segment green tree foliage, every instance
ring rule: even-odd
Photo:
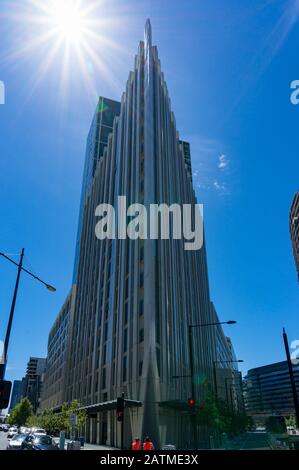
[[[32,405],[28,399],[29,398],[23,398],[13,409],[10,414],[8,421],[9,425],[16,425],[20,426],[25,425],[27,421],[31,418],[33,414],[33,410]]]
[[[26,424],[30,427],[39,427],[45,429],[49,434],[54,435],[58,435],[62,431],[71,432],[70,417],[71,414],[75,414],[78,418],[76,429],[77,431],[85,424],[87,415],[81,404],[76,400],[69,405],[65,403],[62,407],[61,411],[57,413],[50,409],[45,409],[41,414],[37,415],[32,415],[28,417]]]
[[[239,434],[245,431],[251,423],[250,417],[243,413],[233,413],[224,401],[216,398],[212,392],[208,392],[204,401],[201,404],[197,405],[195,411],[198,424],[206,425],[212,428],[217,429],[221,432],[224,432],[228,434],[235,435]]]

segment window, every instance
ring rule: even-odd
[[[128,330],[129,329],[125,328],[124,333],[123,352],[127,352],[128,344]]]
[[[102,389],[105,389],[106,387],[106,368],[103,368],[102,375]]]
[[[140,361],[139,364],[139,376],[141,376],[142,375],[143,361]]]
[[[124,356],[123,361],[123,381],[124,383],[127,379],[127,356]]]
[[[144,272],[141,272],[140,277],[140,288],[143,288],[144,284]]]
[[[142,327],[139,331],[139,343],[143,342],[144,340],[144,330]]]
[[[127,324],[128,320],[129,305],[127,301],[125,304],[124,313],[124,324]]]
[[[101,128],[101,136],[100,138],[101,142],[107,143],[108,141],[108,137],[111,132],[112,132],[112,128],[111,127],[103,126]]]
[[[144,301],[145,300],[141,299],[139,305],[139,315],[142,316],[143,316],[144,310]]]

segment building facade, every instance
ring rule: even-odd
[[[73,286],[68,295],[51,329],[48,340],[47,363],[44,378],[43,390],[40,409],[52,408],[50,409],[59,409],[65,401],[65,382],[67,371],[67,361],[69,349],[69,341],[71,334],[74,310],[76,286]]]
[[[299,190],[295,195],[293,199],[290,212],[289,223],[290,234],[291,238],[294,258],[297,271],[298,279],[299,281]]]
[[[93,119],[87,143],[74,267],[73,290],[61,310],[49,335],[48,360],[42,406],[57,409],[65,401],[79,400],[89,413],[84,436],[88,442],[120,447],[121,429],[116,419],[115,400],[123,393],[132,406],[126,406],[124,427],[125,447],[130,444],[133,437],[150,435],[157,449],[167,443],[175,444],[178,448],[207,447],[210,436],[205,428],[198,426],[196,434],[186,406],[192,393],[188,341],[188,326],[213,322],[216,312],[211,309],[205,242],[199,250],[185,250],[185,240],[138,237],[134,240],[123,237],[100,240],[95,235],[97,225],[96,208],[101,204],[110,204],[115,208],[117,229],[124,223],[118,204],[119,196],[126,197],[127,206],[137,202],[148,208],[150,204],[197,204],[192,181],[191,150],[189,143],[180,138],[156,47],[152,45],[151,26],[147,20],[144,37],[141,42],[120,103],[101,97]],[[232,358],[232,350],[220,326],[216,328],[192,328],[195,398],[199,403],[215,386],[213,364],[220,354]],[[216,379],[222,391],[224,377],[220,373]],[[68,339],[63,335],[68,321]],[[195,433],[199,439],[195,445]],[[229,368],[230,379],[233,371]]]
[[[11,398],[9,408],[9,414],[13,408],[19,403],[22,397],[22,380],[14,380],[13,385],[11,396]]]
[[[44,374],[46,366],[46,358],[30,357],[27,366],[26,374],[22,381],[22,398],[27,397],[31,403],[33,407],[34,412],[36,412],[40,405],[43,384]]]
[[[190,147],[188,143],[180,140],[157,50],[152,44],[151,25],[147,20],[144,40],[140,43],[133,70],[129,75],[126,90],[121,99],[120,115],[116,116],[102,157],[98,160],[92,182],[84,202],[76,283],[77,289],[69,359],[66,397],[69,402],[76,398],[90,410],[86,436],[89,441],[120,446],[120,427],[115,418],[115,410],[109,408],[109,402],[124,393],[126,398],[142,402],[143,407],[126,410],[125,441],[129,445],[133,436],[151,435],[157,448],[168,442],[181,446],[191,446],[192,432],[185,405],[191,393],[190,379],[184,378],[191,372],[187,345],[188,337],[188,324],[208,323],[211,319],[210,300],[205,245],[198,251],[185,251],[183,240],[114,239],[98,240],[95,235],[96,222],[95,209],[101,203],[108,203],[117,208],[118,196],[126,196],[128,205],[132,203],[155,204],[197,204],[192,182]],[[196,399],[201,400],[213,386],[213,362],[214,352],[213,335],[209,327],[193,330],[194,367],[201,379],[195,385]],[[204,447],[207,436],[202,429],[198,429],[199,440]],[[174,379],[173,375],[181,375],[182,379]]]
[[[244,392],[246,413],[254,418],[266,418],[270,416],[293,416],[295,415],[291,385],[287,361],[276,363],[256,368],[249,370],[244,380]],[[293,365],[294,376],[297,392],[299,395],[299,365]]]
[[[214,389],[216,392],[218,398],[226,402],[231,411],[235,413],[244,413],[244,404],[242,384],[242,377],[241,373],[238,369],[238,365],[237,360],[231,339],[225,335],[221,325],[216,325],[213,329],[214,336],[213,343],[215,348],[213,361],[214,383]],[[216,323],[219,322],[219,318],[215,309],[213,302],[211,302],[211,315],[212,321]]]

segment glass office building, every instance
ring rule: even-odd
[[[245,406],[247,414],[254,417],[283,416],[294,416],[295,414],[290,380],[287,361],[276,363],[252,369],[248,371],[247,375],[244,379],[244,388]],[[298,396],[299,394],[299,365],[293,365],[294,377]]]
[[[120,103],[116,101],[103,97],[100,97],[98,102],[88,135],[86,147],[84,168],[81,195],[78,223],[73,276],[73,284],[76,284],[78,265],[78,260],[80,245],[80,241],[82,230],[82,215],[84,206],[86,201],[86,197],[91,187],[97,164],[104,154],[104,150],[108,142],[108,136],[112,131],[114,119],[120,112]]]

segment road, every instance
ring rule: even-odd
[[[7,437],[7,433],[6,433],[2,431],[0,431],[0,451],[2,450],[6,450],[6,447],[8,443]]]
[[[106,450],[104,451],[111,450],[118,450],[115,448],[111,448],[113,447],[95,445],[86,443],[85,446],[80,450]],[[7,433],[0,431],[0,451],[2,450],[6,450],[7,444],[8,444]],[[59,438],[55,438],[55,439],[57,443],[59,442]],[[68,440],[65,441],[68,442]]]
[[[228,448],[235,450],[235,449],[246,450],[272,450],[269,441],[268,434],[265,432],[248,432],[240,436],[239,436],[233,440]]]

